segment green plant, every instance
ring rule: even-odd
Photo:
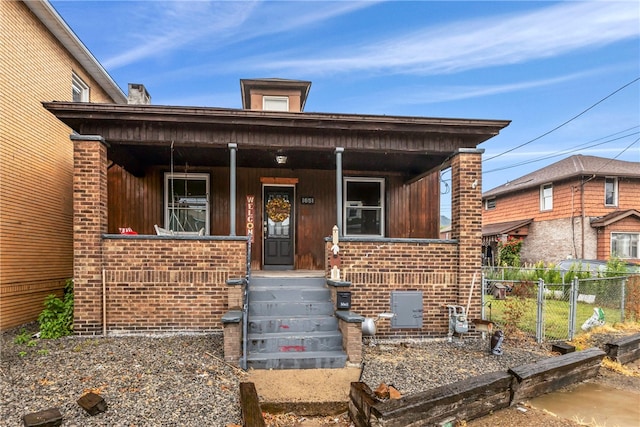
[[[14,339],[14,343],[18,345],[24,344],[28,343],[31,339],[31,334],[23,328],[22,328],[20,332]]]
[[[72,334],[73,328],[73,308],[74,304],[73,285],[73,281],[70,279],[65,283],[64,296],[62,300],[53,294],[46,297],[44,305],[45,309],[39,314],[38,321],[40,328],[41,338],[49,339],[53,339]]]
[[[26,343],[27,348],[28,347],[34,347],[38,344],[37,343],[35,340],[31,340]]]
[[[499,265],[504,266],[509,266],[516,267],[520,266],[520,251],[522,246],[523,240],[522,238],[516,238],[512,236],[508,236],[506,241],[502,241],[498,242],[498,253]]]
[[[27,352],[25,351],[21,351],[18,353],[19,357],[25,357],[27,354]]]
[[[42,355],[47,355],[49,354],[49,350],[47,349],[39,349],[37,352],[37,354]]]

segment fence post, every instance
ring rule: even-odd
[[[543,278],[538,280],[537,305],[537,314],[536,335],[536,339],[538,343],[542,343],[544,339],[544,282]]]
[[[481,319],[486,321],[485,316],[485,298],[486,288],[485,275],[483,272],[481,275]]]
[[[575,333],[576,322],[577,314],[577,299],[579,284],[579,279],[575,276],[571,283],[570,293],[569,310],[569,328],[568,339],[573,340]]]
[[[620,315],[620,320],[623,324],[625,320],[625,301],[626,297],[625,293],[626,287],[626,282],[627,278],[625,276],[622,280],[621,287],[621,301],[620,308],[621,306]]]

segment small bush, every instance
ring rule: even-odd
[[[70,278],[65,284],[64,295],[62,300],[53,294],[46,297],[44,304],[45,308],[40,314],[38,318],[38,322],[40,326],[40,337],[47,339],[55,339],[64,336],[71,335],[73,331],[73,309],[74,305],[73,282]]]

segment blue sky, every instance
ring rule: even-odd
[[[241,108],[240,78],[278,77],[313,81],[305,111],[512,120],[500,135],[479,146],[485,149],[483,192],[575,153],[640,162],[640,1],[553,2],[549,1],[414,1],[410,2],[246,1],[51,1],[54,7],[125,92],[128,83],[144,83],[151,95],[153,104]]]

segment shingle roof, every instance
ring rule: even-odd
[[[599,218],[595,219],[590,222],[593,227],[601,227],[606,226],[621,220],[630,216],[635,216],[640,218],[640,211],[633,209],[622,211],[616,211]]]
[[[505,222],[489,224],[483,225],[482,230],[482,237],[505,234],[516,229],[529,225],[534,220],[531,218],[529,219],[525,219]]]
[[[491,197],[541,185],[546,183],[563,180],[568,178],[593,175],[600,176],[632,177],[640,178],[640,162],[631,162],[599,157],[594,156],[574,155],[533,172],[494,188],[483,193],[483,198]]]

